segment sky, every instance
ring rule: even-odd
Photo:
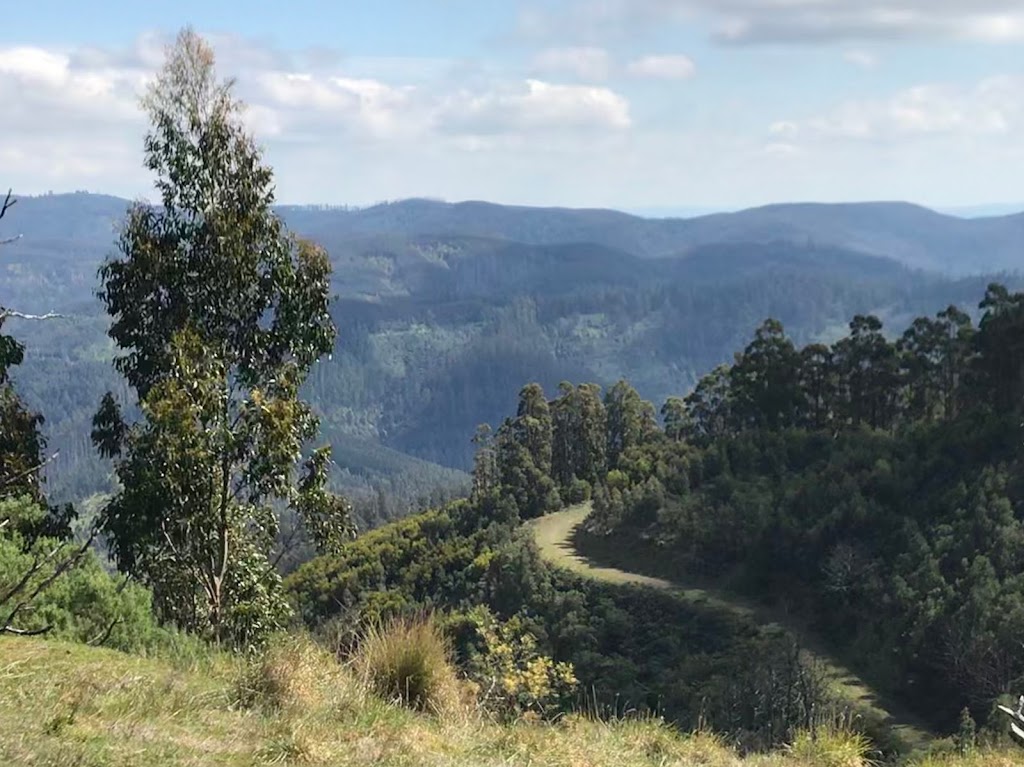
[[[274,169],[279,202],[362,205],[410,197],[669,212],[729,209],[789,201],[905,200],[945,209],[1024,200],[1024,0],[376,0],[372,2],[184,0],[167,3],[36,0],[6,5],[0,26],[0,185],[24,194],[81,190],[152,199],[152,181],[141,163],[147,121],[137,102],[179,28],[189,24],[213,44],[221,75],[236,79],[236,94],[248,104],[245,120]]]

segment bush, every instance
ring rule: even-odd
[[[413,619],[394,619],[387,623],[372,625],[363,635],[354,659],[354,664],[360,679],[369,691],[389,701],[396,702],[415,710],[438,714],[450,712],[457,704],[459,695],[458,684],[450,659],[449,647],[432,617]]]
[[[153,615],[149,590],[137,584],[123,581],[105,571],[97,556],[91,551],[47,586],[18,614],[15,624],[18,629],[35,630],[49,628],[48,637],[95,644],[131,652],[149,650],[169,640],[169,632],[159,628]],[[79,544],[46,537],[31,538],[24,533],[34,521],[45,516],[45,510],[28,499],[0,499],[0,520],[7,521],[0,529],[0,595],[12,590],[40,558],[45,564],[19,593],[26,597],[53,575],[56,564],[67,559]],[[59,548],[62,554],[52,557],[46,555]]]
[[[577,684],[574,667],[568,663],[558,663],[538,650],[536,638],[527,630],[520,618],[514,616],[510,621],[501,622],[484,606],[470,612],[467,617],[474,627],[482,645],[467,662],[470,676],[480,691],[482,705],[493,714],[507,721],[525,715],[550,718],[567,710],[575,700]]]
[[[563,498],[564,502],[569,505],[577,505],[591,500],[592,490],[590,483],[583,479],[573,477],[573,481],[565,491]]]
[[[344,697],[347,685],[340,666],[329,652],[304,635],[276,635],[270,639],[265,648],[246,663],[237,681],[237,696],[240,703],[248,708],[258,706],[271,710],[310,710],[320,708],[337,698]]]

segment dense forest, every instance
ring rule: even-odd
[[[877,317],[857,315],[840,341],[797,348],[777,320],[766,320],[732,365],[713,369],[686,398],[669,398],[659,413],[623,380],[603,393],[597,384],[561,384],[550,402],[538,383],[522,388],[517,411],[493,432],[486,425],[477,430],[473,501],[381,531],[351,546],[341,558],[318,559],[290,578],[289,588],[309,625],[352,624],[354,615],[436,606],[463,609],[483,601],[502,616],[526,620],[556,658],[570,660],[591,690],[666,712],[688,727],[702,714],[714,725],[753,738],[785,737],[797,714],[750,705],[748,720],[737,715],[736,699],[753,701],[767,683],[754,672],[763,669],[781,688],[802,684],[802,668],[787,676],[774,665],[789,656],[771,654],[750,626],[710,629],[720,643],[707,646],[706,615],[648,593],[644,597],[578,580],[539,563],[526,540],[515,542],[514,523],[592,499],[595,510],[576,542],[597,559],[657,573],[685,572],[722,580],[732,587],[802,615],[870,679],[897,694],[941,729],[952,730],[965,706],[981,721],[1023,673],[1016,639],[1022,632],[1020,484],[1024,390],[1024,297],[993,283],[979,306],[980,324],[955,307],[918,319],[895,341],[888,340]],[[722,691],[715,668],[728,669],[729,693]],[[675,665],[697,653],[698,667]],[[739,658],[757,658],[745,672]]]
[[[897,261],[822,242],[786,239],[711,243],[669,257],[650,259],[602,243],[565,241],[539,245],[460,234],[412,234],[345,239],[343,224],[328,212],[285,211],[300,232],[322,234],[333,266],[331,312],[340,333],[335,351],[313,368],[303,390],[320,415],[325,434],[336,445],[334,483],[352,496],[362,523],[367,526],[463,494],[474,450],[470,440],[477,423],[496,423],[515,403],[519,381],[535,380],[551,391],[563,380],[595,381],[606,387],[625,377],[652,402],[689,390],[705,372],[727,361],[763,317],[779,317],[797,343],[834,342],[855,313],[874,313],[895,330],[951,304],[968,307],[994,277],[951,277],[939,272],[915,271]],[[5,249],[0,299],[37,313],[56,311],[66,317],[41,325],[11,319],[6,328],[27,347],[25,362],[12,373],[26,401],[47,415],[43,429],[60,458],[49,470],[52,495],[73,502],[112,490],[108,471],[88,442],[89,421],[96,402],[108,389],[127,396],[110,363],[115,352],[105,334],[109,322],[95,297],[97,269],[114,245],[111,220],[123,216],[128,202],[86,195],[21,200],[15,225],[25,236]],[[67,232],[43,224],[67,216]],[[528,222],[530,212],[509,211]],[[1016,276],[998,278],[1013,287]]]
[[[1008,692],[1023,672],[1017,639],[1024,629],[1020,575],[1022,564],[1021,406],[1024,401],[1024,295],[992,284],[983,298],[979,325],[953,306],[932,318],[918,318],[895,343],[883,337],[878,319],[859,315],[851,322],[849,335],[831,346],[817,344],[796,348],[777,321],[767,320],[732,365],[715,368],[685,399],[671,399],[664,405],[665,431],[610,459],[608,481],[594,491],[595,511],[580,545],[609,553],[600,539],[632,540],[656,568],[728,579],[736,588],[804,614],[874,680],[894,690],[948,728],[965,704],[983,720],[997,696]]]

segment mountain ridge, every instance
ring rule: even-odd
[[[344,242],[369,235],[442,236],[472,236],[515,241],[530,245],[571,244],[599,244],[646,258],[684,257],[701,245],[779,240],[830,245],[894,259],[910,267],[959,275],[1021,268],[1024,263],[1024,213],[976,218],[960,218],[909,202],[893,201],[838,203],[797,202],[765,205],[734,212],[709,214],[688,218],[647,218],[616,210],[597,208],[510,206],[478,200],[451,202],[415,198],[355,209],[293,205],[277,206],[290,228],[321,243],[330,251]],[[79,192],[20,198],[18,228],[41,245],[71,238],[84,239],[89,253],[94,253],[105,237],[104,252],[112,248],[116,225],[130,201],[110,196]]]

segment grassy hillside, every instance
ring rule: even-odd
[[[466,704],[435,715],[419,714],[376,698],[363,690],[353,673],[340,667],[297,662],[286,671],[276,668],[277,694],[258,705],[241,705],[240,680],[245,678],[238,662],[215,656],[200,663],[139,658],[107,650],[36,640],[0,638],[0,763],[14,767],[96,767],[166,765],[372,765],[383,767],[414,765],[533,765],[537,767],[618,767],[676,765],[680,767],[855,767],[865,766],[843,738],[799,739],[788,751],[742,759],[708,735],[680,736],[653,720],[599,723],[574,715],[555,725],[520,723],[499,727]],[[918,764],[956,767],[1007,767],[1019,763],[1019,752],[981,753],[966,759],[932,759]]]

